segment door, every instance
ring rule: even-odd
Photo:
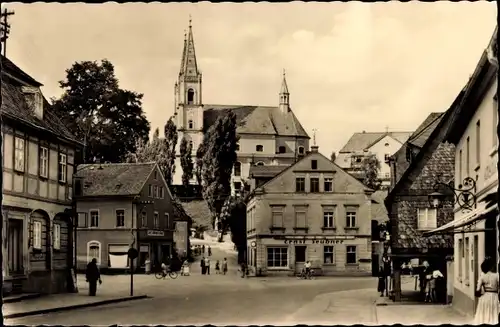
[[[374,253],[373,255],[372,253],[372,276],[376,277],[377,276],[379,275],[379,255]]]
[[[295,246],[295,270],[297,273],[301,271],[304,266],[304,264],[306,260],[306,254],[307,246]]]
[[[22,231],[23,221],[19,219],[10,219],[8,226],[8,257],[9,271],[11,275],[20,274],[24,274],[23,261],[23,236]]]
[[[478,262],[478,257],[479,239],[478,234],[474,236],[473,250],[474,252],[472,256],[473,260],[471,264],[471,268],[473,269],[474,279],[473,278],[474,283],[473,285],[474,289],[476,288],[479,276],[479,273],[480,265]],[[474,314],[476,311],[477,305],[479,297],[474,297],[475,301],[474,302]]]
[[[170,262],[171,254],[170,245],[164,244],[161,245],[162,262]]]

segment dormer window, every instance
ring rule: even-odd
[[[311,160],[311,169],[316,170],[318,168],[318,164],[317,160]]]
[[[263,145],[256,145],[256,151],[259,152],[263,152]]]
[[[304,153],[304,147],[303,146],[299,146],[298,149],[298,153],[301,155],[305,154]]]
[[[194,125],[193,120],[189,120],[188,123],[188,127],[189,129],[193,129],[194,127]]]
[[[194,91],[193,89],[189,89],[187,93],[187,103],[189,104],[193,104],[194,102]]]
[[[28,106],[33,112],[36,117],[40,119],[43,119],[43,106],[44,100],[39,88],[33,87],[22,87],[22,91],[24,94],[26,102]]]
[[[282,154],[280,153],[286,153],[286,147],[284,146],[280,146],[278,150],[278,153]]]

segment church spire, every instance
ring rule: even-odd
[[[289,93],[287,84],[286,79],[285,71],[283,68],[283,76],[281,88],[279,96],[280,101],[279,102],[279,107],[282,113],[286,113],[290,111],[289,102]]]
[[[182,58],[180,71],[179,76],[183,75],[186,77],[198,77],[199,73],[196,59],[192,26],[192,20],[190,15],[189,22],[189,26],[188,30],[184,35],[184,46]]]

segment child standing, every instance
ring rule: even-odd
[[[217,260],[215,266],[215,268],[216,274],[220,274],[220,265],[219,260]]]
[[[224,258],[224,262],[223,260],[222,267],[223,273],[225,276],[228,271],[228,267],[227,258]]]

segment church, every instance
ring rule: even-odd
[[[231,111],[235,113],[237,120],[237,133],[239,137],[239,143],[237,147],[237,161],[234,166],[231,183],[233,192],[238,192],[250,176],[250,166],[288,166],[294,163],[308,151],[310,138],[290,107],[290,96],[284,72],[281,88],[277,98],[278,106],[240,105],[225,105],[203,104],[202,88],[202,75],[197,64],[191,20],[188,31],[185,36],[180,72],[175,87],[175,111],[173,119],[178,131],[177,156],[175,164],[176,168],[173,180],[174,185],[182,184],[182,170],[180,162],[180,143],[184,137],[193,144],[193,163],[199,145],[202,143],[204,134],[217,118]],[[195,177],[191,182],[195,184]]]

